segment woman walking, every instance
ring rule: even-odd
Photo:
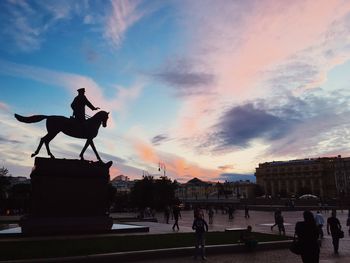
[[[303,263],[319,263],[319,258],[320,250],[318,240],[319,236],[319,232],[312,212],[308,211],[304,211],[303,216],[305,221],[297,222],[295,229],[295,234],[300,242],[301,248],[301,255]]]

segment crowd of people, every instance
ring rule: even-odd
[[[325,230],[323,229],[326,225],[327,234],[332,237],[332,241],[334,254],[339,254],[339,240],[345,236],[340,222],[337,216],[336,210],[332,211],[329,217],[325,220],[321,210],[319,210],[315,213],[308,211],[303,211],[303,221],[297,222],[295,226],[295,238],[299,243],[300,249],[299,253],[304,263],[313,263],[319,262],[319,257]],[[205,253],[205,234],[209,229],[208,225],[213,224],[214,220],[214,215],[219,212],[213,207],[207,207],[206,212],[200,208],[195,208],[193,215],[194,218],[192,228],[195,232],[195,258],[199,257],[206,258]],[[252,250],[256,247],[258,243],[252,231],[252,226],[248,225],[246,229],[241,232],[240,241],[245,245],[248,250]],[[167,224],[169,224],[169,219],[171,215],[174,222],[172,227],[173,231],[179,230],[179,218],[181,219],[180,207],[176,205],[171,208],[169,206],[165,208],[164,216]],[[280,209],[276,209],[274,213],[274,223],[271,227],[271,231],[277,226],[280,235],[286,235],[284,217]],[[250,217],[248,205],[244,205],[244,217],[249,220]],[[349,227],[348,232],[350,237],[350,209],[347,217],[346,225]],[[228,219],[232,220],[234,213],[227,209]],[[209,224],[205,221],[206,213],[209,220]]]
[[[319,210],[315,215],[310,211],[305,211],[303,214],[304,221],[297,222],[295,229],[295,236],[300,246],[300,250],[299,252],[304,263],[318,263],[319,261],[320,249],[322,245],[322,240],[324,236],[323,228],[325,221],[321,212]],[[340,222],[337,216],[336,210],[332,210],[331,216],[327,220],[327,234],[332,236],[332,240],[333,250],[336,255],[339,253],[339,240],[344,237],[344,233]],[[347,222],[347,226],[349,226],[349,236],[350,234],[350,210],[349,210]]]

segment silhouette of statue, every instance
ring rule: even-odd
[[[27,117],[16,114],[15,113],[15,117],[18,121],[26,123],[34,123],[39,122],[46,119],[47,134],[41,138],[40,142],[35,152],[30,156],[32,157],[36,156],[39,152],[44,142],[46,147],[48,155],[52,158],[55,158],[51,152],[49,146],[50,141],[60,132],[72,137],[78,138],[87,139],[87,140],[79,156],[80,156],[81,160],[84,160],[83,154],[89,145],[91,146],[98,160],[102,162],[93,142],[93,138],[97,136],[100,125],[106,128],[109,112],[104,111],[100,111],[92,117],[85,121],[85,117],[83,114],[84,120],[84,125],[72,118],[67,118],[63,116],[58,116],[36,115]],[[81,115],[77,118],[81,118]],[[78,114],[81,114],[81,110],[80,112]]]
[[[85,89],[83,88],[81,88],[76,91],[78,91],[78,95],[76,96],[71,104],[71,108],[73,109],[73,117],[77,120],[81,122],[84,122],[85,120],[85,106],[87,106],[92,110],[97,110],[101,108],[97,107],[94,107],[90,101],[86,98],[85,93]]]

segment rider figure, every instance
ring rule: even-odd
[[[71,107],[73,110],[73,115],[75,119],[81,122],[84,122],[85,120],[85,106],[87,106],[92,110],[97,110],[101,108],[97,107],[94,107],[84,94],[85,94],[85,89],[83,88],[81,88],[77,90],[78,92],[78,94],[74,99],[71,105]]]

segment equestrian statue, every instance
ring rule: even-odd
[[[79,156],[84,161],[84,153],[89,145],[91,146],[98,160],[102,163],[102,161],[95,147],[93,140],[97,135],[100,126],[106,127],[109,114],[109,112],[104,111],[100,111],[90,118],[86,120],[85,117],[85,106],[87,106],[93,110],[98,110],[98,107],[94,107],[84,95],[86,89],[82,88],[77,90],[78,94],[75,98],[71,105],[73,112],[73,116],[69,118],[62,116],[33,115],[28,117],[15,114],[15,117],[18,121],[26,123],[35,123],[46,119],[47,134],[41,138],[40,142],[35,152],[30,156],[32,157],[36,156],[39,152],[43,144],[45,144],[48,154],[51,158],[55,158],[50,150],[49,143],[58,133],[62,132],[67,135],[76,138],[87,139],[87,140]]]

